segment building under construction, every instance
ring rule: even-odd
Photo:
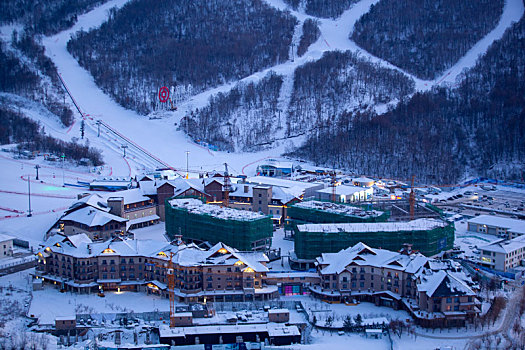
[[[179,234],[186,240],[207,241],[213,244],[221,242],[243,251],[257,250],[266,251],[270,249],[273,230],[272,221],[270,217],[259,213],[223,207],[217,205],[205,204],[197,198],[178,198],[166,200],[165,206],[166,224],[166,232],[173,241]]]
[[[351,223],[374,222],[384,222],[388,220],[389,216],[389,212],[375,210],[370,207],[368,209],[366,204],[362,206],[353,206],[345,204],[314,200],[310,200],[293,204],[288,209],[287,214],[291,222],[296,224],[305,223]]]
[[[399,251],[407,243],[412,245],[412,249],[418,251],[427,256],[432,256],[453,247],[454,239],[454,225],[440,219],[430,218],[421,218],[416,220],[400,222],[364,223],[346,223],[312,224],[294,225],[295,245],[295,254],[298,260],[315,259],[323,253],[334,253],[347,248],[361,242],[375,248],[380,248],[395,251]]]

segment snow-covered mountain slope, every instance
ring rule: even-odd
[[[193,111],[207,106],[210,98],[221,92],[228,93],[236,84],[232,82],[202,92],[179,103],[177,111],[159,111],[152,114],[156,118],[150,119],[120,106],[97,87],[89,73],[80,67],[75,59],[67,52],[66,45],[71,36],[80,29],[87,30],[100,26],[107,18],[109,9],[113,7],[121,8],[127,0],[112,0],[81,16],[73,27],[56,35],[43,40],[47,54],[57,66],[62,77],[87,119],[88,129],[94,133],[97,128],[96,122],[99,118],[138,145],[135,162],[131,166],[133,173],[159,164],[138,149],[143,148],[166,164],[178,169],[185,169],[186,161],[186,151],[190,151],[190,167],[194,170],[207,170],[220,168],[226,160],[236,170],[253,161],[290,150],[304,141],[303,137],[292,138],[273,144],[271,149],[262,152],[234,154],[214,151],[195,143],[179,129],[181,119]],[[270,5],[280,10],[289,11],[301,23],[309,17],[318,20],[321,33],[319,40],[310,46],[305,54],[299,58],[295,55],[284,63],[262,70],[240,80],[244,83],[258,82],[271,72],[284,77],[283,83],[278,102],[281,113],[286,114],[293,91],[293,79],[295,70],[306,63],[319,60],[324,52],[338,50],[356,52],[363,58],[384,68],[396,70],[414,82],[416,90],[425,91],[435,86],[447,83],[456,83],[462,72],[475,64],[477,58],[482,55],[493,41],[498,39],[509,26],[523,15],[523,3],[519,0],[507,0],[498,26],[479,42],[461,59],[441,76],[431,81],[425,81],[407,73],[389,63],[366,52],[349,39],[349,34],[357,20],[368,11],[378,0],[363,0],[354,5],[336,19],[316,18],[294,10],[281,0],[264,0]],[[122,151],[120,147],[125,142],[118,137],[107,137],[104,144],[116,154]],[[73,130],[79,127],[80,116],[77,116],[77,123],[73,126]],[[283,134],[276,133],[276,138],[282,138]],[[383,102],[375,108],[384,108]],[[397,103],[396,99],[392,99],[391,103]],[[230,118],[226,114],[225,121]]]

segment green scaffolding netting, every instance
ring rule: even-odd
[[[412,249],[420,251],[423,255],[430,256],[437,254],[444,250],[452,249],[454,242],[454,225],[452,223],[444,227],[440,227],[431,230],[411,231],[385,232],[355,232],[351,233],[343,232],[328,233],[324,232],[314,232],[300,231],[296,225],[294,226],[295,242],[295,252],[298,258],[305,259],[314,259],[324,253],[334,253],[347,248],[356,244],[362,242],[374,248],[380,248],[394,251],[398,251],[403,248],[403,243],[408,243],[412,244]]]
[[[236,220],[219,218],[206,214],[189,213],[185,208],[172,207],[167,199],[165,207],[165,216],[166,232],[171,240],[177,235],[181,235],[186,239],[208,241],[213,244],[222,242],[239,250],[248,251],[265,244],[271,244],[271,238],[273,234],[273,225],[270,216],[265,216],[259,219],[245,220]]]

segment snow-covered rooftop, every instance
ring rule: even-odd
[[[430,230],[441,227],[447,226],[447,223],[441,220],[429,218],[422,218],[406,222],[394,222],[372,223],[340,223],[318,224],[305,224],[297,226],[299,231],[306,232],[312,232],[335,233],[344,232],[348,233],[365,232],[387,232],[410,231],[417,231]]]
[[[363,243],[359,243],[353,246],[335,253],[324,253],[316,260],[321,268],[321,274],[329,274],[340,273],[347,268],[350,264],[358,266],[388,267],[392,269],[414,273],[422,267],[429,259],[419,253],[408,255],[388,250],[372,248]]]
[[[309,188],[317,187],[324,184],[316,182],[307,182],[297,181],[272,177],[260,176],[253,176],[255,177],[250,177],[246,179],[247,182],[257,184],[263,184],[281,187],[288,188],[301,188],[303,191]]]
[[[522,248],[525,248],[525,235],[519,236],[510,240],[504,240],[504,239],[496,241],[490,244],[481,247],[478,249],[482,250],[507,254]]]
[[[275,187],[272,186],[272,200],[279,200],[281,203],[285,204],[295,199],[300,197],[302,194],[302,190],[297,188],[293,188]],[[253,198],[253,188],[259,186],[255,184],[242,183],[238,183],[233,185],[233,191],[230,192],[230,197],[234,197]]]
[[[133,188],[135,189],[130,189],[111,193],[111,194],[106,197],[106,200],[117,198],[123,198],[124,202],[124,205],[142,202],[144,201],[148,201],[151,199],[148,197],[144,196],[143,191],[141,188]]]
[[[504,228],[511,232],[522,234],[525,234],[525,221],[521,220],[503,217],[491,215],[481,215],[472,219],[468,220],[468,223],[483,225],[498,227]]]
[[[462,281],[446,270],[440,270],[436,272],[427,271],[427,273],[420,276],[420,281],[417,287],[419,291],[423,291],[430,297],[454,296],[465,295],[475,295],[471,288]]]
[[[249,221],[265,218],[265,216],[256,212],[246,211],[202,203],[200,200],[192,198],[177,198],[169,200],[169,202],[172,207],[181,208],[185,209],[192,214],[207,215],[220,219],[228,220]]]
[[[366,188],[361,187],[357,186],[341,185],[342,186],[337,186],[335,187],[337,196],[338,195],[351,195],[359,192],[366,191]],[[333,189],[332,187],[328,187],[328,188],[323,189],[316,192],[322,193],[326,193],[331,194]]]
[[[16,238],[12,236],[6,234],[0,233],[0,242],[2,242],[14,239]]]
[[[366,211],[361,208],[348,205],[334,203],[330,202],[325,202],[312,200],[294,204],[295,207],[316,210],[342,215],[356,217],[354,216],[363,217],[374,217],[379,216],[383,214],[383,212],[375,210]]]
[[[88,206],[70,213],[60,219],[63,220],[71,221],[83,224],[89,227],[102,226],[110,222],[110,221],[125,222],[129,220]]]

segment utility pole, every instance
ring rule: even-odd
[[[62,167],[63,183],[63,187],[65,187],[65,179],[64,170],[65,158],[65,154],[62,154],[61,159],[62,157]]]
[[[124,153],[123,154],[124,159],[126,156],[126,149],[129,147],[126,145],[122,145],[121,148],[122,148]]]
[[[30,183],[30,175],[27,176],[28,186],[28,202],[29,206],[28,215],[26,216],[31,217],[32,215],[31,204],[31,200]]]
[[[39,180],[39,169],[41,168],[38,164],[35,166],[36,172],[36,180]]]
[[[186,179],[189,179],[189,155],[190,151],[186,151],[186,157],[187,163],[186,161],[187,168],[186,166],[187,170]]]

